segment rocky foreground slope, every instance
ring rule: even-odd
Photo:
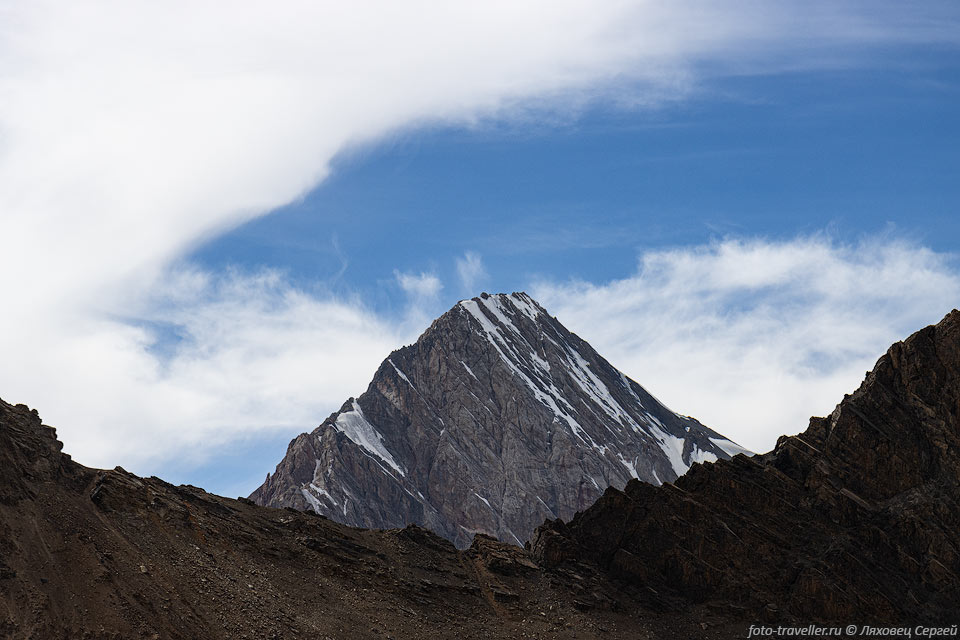
[[[34,411],[0,402],[0,638],[173,638],[743,638],[750,624],[957,624],[960,610],[960,312],[892,347],[853,395],[847,396],[829,418],[814,418],[805,433],[781,439],[773,453],[697,465],[677,481],[657,487],[632,480],[623,491],[610,488],[596,504],[566,523],[553,519],[537,530],[529,551],[478,535],[466,551],[419,527],[380,531],[354,529],[308,512],[267,508],[116,470],[98,471],[74,463]]]
[[[225,640],[441,638],[583,638],[724,637],[721,623],[704,632],[699,618],[652,615],[621,599],[616,585],[591,568],[542,572],[523,549],[479,536],[467,551],[458,551],[449,541],[416,526],[386,531],[357,530],[307,512],[259,507],[248,500],[221,498],[190,486],[173,486],[157,478],[139,478],[121,469],[102,471],[82,467],[64,454],[52,428],[42,425],[36,412],[0,401],[0,638],[22,640],[148,640]]]
[[[695,463],[727,458],[745,450],[691,418],[671,412],[639,385],[626,377],[524,293],[484,295],[461,302],[433,323],[415,344],[394,351],[380,366],[366,392],[346,403],[312,432],[294,438],[276,471],[249,497],[261,505],[309,510],[353,526],[389,528],[416,522],[465,547],[477,532],[522,545],[544,519],[567,518],[592,504],[609,485],[621,488],[633,477],[655,484],[673,481]]]

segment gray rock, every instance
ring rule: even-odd
[[[249,497],[261,505],[313,511],[352,526],[394,529],[411,523],[428,527],[464,549],[478,532],[521,546],[545,519],[568,519],[594,502],[608,486],[623,488],[632,477],[657,485],[674,480],[694,463],[727,458],[745,450],[691,418],[674,413],[604,360],[591,346],[569,331],[525,293],[486,295],[459,303],[433,323],[416,343],[393,352],[380,366],[366,392],[350,400],[312,432],[295,437],[274,473]]]

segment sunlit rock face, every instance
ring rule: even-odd
[[[610,485],[622,489],[632,477],[656,485],[674,480],[695,463],[726,459],[745,450],[691,418],[675,414],[609,363],[524,293],[489,295],[462,301],[434,322],[415,343],[395,351],[382,363],[365,393],[349,400],[312,432],[295,438],[276,470],[250,498],[262,505],[310,510],[353,526],[387,529],[413,523],[426,526],[465,548],[478,532],[521,545],[545,519],[567,518],[591,505]]]

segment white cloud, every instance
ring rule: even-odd
[[[397,283],[406,295],[407,303],[405,316],[400,326],[411,332],[424,330],[440,311],[440,293],[443,288],[443,284],[438,276],[432,272],[406,273],[395,269],[394,273]]]
[[[532,293],[568,327],[676,411],[689,414],[755,451],[769,451],[779,435],[802,432],[810,415],[827,415],[846,393],[852,391],[890,344],[941,318],[960,302],[960,277],[950,257],[908,243],[880,237],[849,247],[822,237],[808,237],[790,241],[728,240],[698,247],[643,253],[636,275],[601,285],[579,282],[537,284]]]
[[[436,299],[443,287],[442,283],[438,277],[432,273],[423,272],[416,274],[402,272],[395,270],[394,274],[399,285],[403,291],[416,300],[426,301]]]
[[[5,362],[16,362],[19,375],[5,381],[4,399],[20,401],[28,397],[48,422],[59,426],[67,450],[85,464],[101,466],[127,465],[141,472],[156,472],[163,462],[176,459],[180,464],[203,463],[225,442],[275,430],[294,433],[314,426],[348,397],[359,394],[386,353],[412,338],[365,309],[358,301],[317,297],[291,287],[278,273],[232,274],[217,278],[193,271],[170,274],[175,285],[122,318],[84,317],[83,325],[68,333],[56,322],[36,328],[37,334],[55,340],[38,349],[35,340],[5,343]],[[143,326],[136,317],[148,319]]]
[[[0,220],[6,241],[0,255],[0,285],[4,298],[0,329],[0,394],[39,407],[83,462],[136,465],[188,452],[190,442],[215,442],[263,425],[317,422],[317,411],[362,387],[379,357],[403,339],[355,301],[306,295],[274,279],[180,272],[169,265],[203,240],[296,198],[325,178],[334,154],[400,129],[433,122],[468,123],[513,115],[529,108],[566,110],[593,98],[645,102],[682,97],[697,85],[697,71],[707,65],[737,73],[836,63],[840,52],[865,44],[955,37],[954,22],[931,19],[942,5],[878,7],[876,3],[636,2],[551,1],[462,3],[440,2],[234,2],[36,2],[0,3]],[[170,321],[189,337],[170,360],[155,354],[155,325],[132,322],[131,317]]]
[[[480,255],[472,251],[467,251],[464,256],[456,259],[456,267],[461,286],[462,292],[469,297],[473,297],[481,293],[475,288],[488,278],[488,276]]]

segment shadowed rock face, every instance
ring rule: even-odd
[[[636,588],[646,607],[665,609],[688,606],[691,602],[712,603],[739,609],[745,618],[893,622],[957,622],[960,617],[960,330],[960,312],[954,311],[936,326],[928,327],[890,348],[856,392],[846,397],[828,418],[812,418],[808,430],[797,436],[780,438],[772,453],[695,466],[673,484],[655,487],[632,480],[623,491],[610,488],[598,502],[566,523],[555,519],[537,530],[532,542],[532,554],[542,565],[560,567],[582,562],[608,572]]]
[[[433,323],[416,343],[393,352],[381,365],[364,395],[349,400],[314,431],[294,438],[275,472],[250,497],[260,505],[308,509],[353,526],[388,528],[416,522],[465,547],[478,532],[521,545],[545,518],[568,518],[593,503],[608,486],[623,487],[632,477],[656,484],[674,480],[694,462],[724,459],[744,450],[691,418],[675,414],[618,371],[524,293],[480,297],[463,301]]]

